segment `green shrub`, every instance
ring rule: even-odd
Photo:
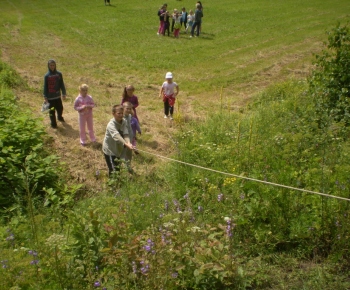
[[[48,155],[45,149],[44,141],[45,131],[40,121],[32,117],[30,112],[20,107],[17,103],[12,93],[3,87],[0,91],[0,150],[0,188],[2,189],[0,195],[0,210],[10,207],[15,202],[24,203],[29,190],[33,193],[33,196],[43,195],[43,187],[54,187],[58,179],[57,170],[57,158],[53,155]]]
[[[13,88],[21,86],[19,85],[25,86],[25,84],[23,80],[21,79],[19,75],[16,71],[6,64],[0,61],[0,87],[3,86],[4,86],[7,88]]]
[[[350,95],[350,32],[348,26],[341,26],[339,24],[329,32],[327,50],[324,50],[321,55],[316,55],[315,63],[316,67],[309,79],[310,93],[314,98],[318,115],[318,120],[321,126],[328,122],[328,117],[337,121],[343,121],[348,126],[350,122],[350,105],[349,101]]]

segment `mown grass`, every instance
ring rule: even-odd
[[[321,50],[326,30],[340,21],[346,21],[348,14],[346,1],[339,1],[335,4],[322,1],[247,1],[211,3],[204,3],[203,33],[199,39],[190,39],[188,35],[182,33],[180,39],[157,36],[158,20],[156,13],[161,3],[153,0],[141,4],[137,1],[117,2],[105,7],[103,1],[89,0],[82,3],[71,1],[9,1],[1,3],[1,22],[0,30],[2,59],[19,71],[35,92],[24,98],[35,109],[40,106],[43,77],[48,59],[55,58],[59,69],[63,72],[69,97],[65,107],[65,115],[69,124],[73,124],[72,130],[58,131],[63,144],[57,145],[72,160],[70,152],[80,153],[76,122],[77,114],[72,108],[78,85],[84,82],[90,86],[90,92],[98,106],[95,110],[95,121],[96,135],[100,141],[103,137],[106,123],[110,117],[110,107],[120,101],[122,88],[132,82],[140,99],[139,115],[144,131],[144,140],[152,140],[154,149],[166,151],[169,138],[173,134],[174,124],[162,122],[162,102],[156,97],[166,71],[173,71],[176,81],[180,85],[179,106],[183,120],[196,120],[210,113],[208,107],[217,108],[220,97],[235,110],[242,106],[255,94],[274,82],[292,78],[304,78],[309,72],[313,53]],[[103,160],[90,149],[85,149],[95,156],[93,170],[89,173],[80,170],[79,159],[71,167],[73,177],[90,180],[96,168],[105,172]],[[185,0],[168,2],[169,10],[183,6],[192,10],[195,3]]]

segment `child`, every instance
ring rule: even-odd
[[[167,72],[165,76],[166,80],[162,85],[159,93],[159,97],[163,97],[164,107],[164,118],[168,118],[170,112],[170,119],[173,120],[173,115],[174,109],[175,99],[179,92],[179,87],[176,82],[173,82],[173,76],[171,72]],[[175,91],[176,88],[176,93]]]
[[[125,119],[123,118],[124,114],[123,106],[119,105],[115,105],[112,109],[113,118],[109,122],[107,126],[102,148],[109,171],[109,177],[115,171],[119,171],[120,160],[124,147],[133,150],[134,149],[130,141],[129,137],[129,133]]]
[[[132,104],[129,102],[125,102],[123,103],[124,115],[124,120],[125,120],[127,124],[127,128],[129,132],[129,139],[132,140],[133,140],[135,136],[132,129],[131,124],[131,123],[133,108]],[[133,173],[133,171],[131,167],[132,154],[132,150],[128,148],[124,148],[121,158],[126,162],[126,165],[128,169],[129,173]]]
[[[187,20],[186,32],[187,34],[187,30],[190,29],[190,31],[191,31],[194,21],[194,14],[192,10],[190,10],[189,13]]]
[[[94,134],[93,125],[93,117],[92,108],[96,107],[92,97],[88,93],[88,85],[83,84],[79,86],[79,94],[75,100],[74,105],[74,109],[79,112],[79,118],[80,138],[80,142],[82,146],[86,146],[86,124],[89,131],[89,136],[92,142],[97,142]]]
[[[191,30],[191,36],[189,37],[193,37],[194,35],[194,31],[197,26],[197,31],[196,33],[197,37],[199,36],[201,24],[202,23],[202,19],[203,15],[202,8],[201,4],[197,3],[196,6],[195,14],[194,18],[194,23]]]
[[[171,32],[175,31],[174,30],[175,20],[176,13],[178,13],[177,9],[174,9],[173,12],[174,13],[170,16],[172,17]]]
[[[58,115],[57,119],[62,122],[65,122],[63,116],[62,117],[63,112],[63,108],[62,99],[66,99],[66,91],[63,79],[62,73],[56,70],[56,61],[52,59],[48,61],[48,71],[44,77],[44,87],[43,94],[45,103],[49,103],[49,110],[50,108],[49,114],[51,123],[51,127],[55,129],[57,128],[57,124],[55,112],[56,110]],[[62,91],[62,96],[61,94]]]
[[[121,104],[122,106],[125,102],[129,102],[131,103],[133,107],[132,108],[134,112],[134,116],[138,121],[138,118],[136,112],[136,108],[139,106],[138,97],[134,95],[135,88],[131,85],[129,85],[125,87],[123,92]]]
[[[135,154],[139,154],[138,153],[136,149],[136,132],[138,132],[141,136],[141,131],[139,123],[137,119],[131,113],[131,127],[133,134],[133,140],[132,138],[131,142],[135,149]],[[133,114],[133,111],[132,112]]]
[[[181,19],[181,28],[183,23],[184,25],[185,30],[186,28],[186,26],[188,17],[188,13],[186,12],[186,8],[184,7],[182,8]]]
[[[170,20],[169,22],[170,15],[168,11],[166,11],[164,18],[165,18],[164,23],[165,21],[164,31],[163,35],[164,33],[164,37],[166,32],[166,30],[169,37],[170,35],[169,29],[170,27]]]
[[[176,11],[174,18],[175,23],[174,26],[174,36],[175,38],[179,38],[179,34],[181,27],[181,15],[177,12]]]

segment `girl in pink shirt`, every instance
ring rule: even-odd
[[[92,142],[97,142],[94,134],[93,125],[93,117],[92,108],[96,107],[92,97],[88,93],[88,85],[83,84],[79,86],[79,94],[76,99],[74,103],[74,109],[79,112],[79,118],[80,138],[80,142],[82,146],[86,146],[86,124],[89,131],[89,137]]]

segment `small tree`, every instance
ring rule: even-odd
[[[338,22],[338,25],[328,33],[328,45],[326,42],[327,50],[323,50],[321,55],[316,55],[316,59],[314,63],[316,67],[308,81],[310,92],[314,98],[317,112],[319,117],[318,121],[321,127],[325,126],[327,124],[327,120],[334,120],[338,122],[342,121],[346,125],[350,125],[350,35],[348,26],[341,26]]]

